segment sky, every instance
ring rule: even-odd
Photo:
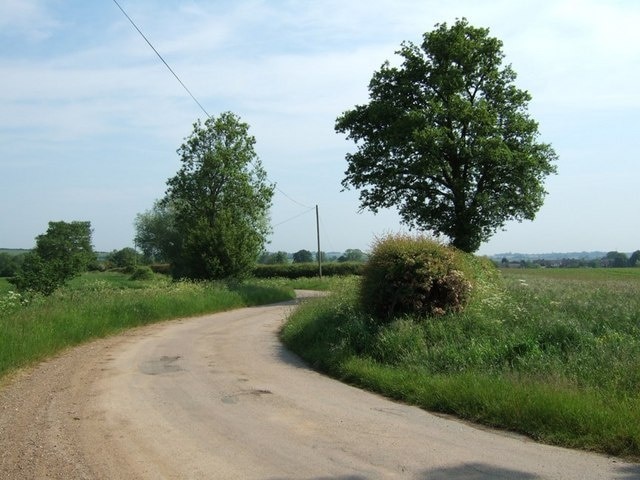
[[[558,173],[546,180],[547,199],[533,221],[509,222],[478,250],[480,254],[631,250],[640,248],[639,196],[640,106],[640,2],[633,0],[312,0],[164,0],[119,0],[120,4],[210,115],[231,111],[247,122],[256,141],[256,150],[271,181],[277,185],[270,214],[273,229],[267,251],[316,250],[316,204],[319,210],[321,250],[369,249],[377,237],[405,230],[393,209],[374,214],[360,209],[357,190],[342,191],[347,154],[355,147],[333,128],[340,113],[368,101],[368,82],[385,60],[397,61],[396,52],[404,40],[416,43],[437,24],[466,17],[471,25],[485,28],[502,41],[505,60],[519,74],[514,84],[532,95],[528,113],[539,123],[540,141],[552,144],[558,156]],[[167,181],[181,166],[176,152],[197,119],[205,115],[111,0],[0,0],[0,248],[31,248],[50,221],[91,220],[95,250],[106,251],[133,246],[135,217],[164,195]]]

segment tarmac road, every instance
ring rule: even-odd
[[[292,304],[249,308],[149,326],[115,337],[84,345],[11,378],[0,389],[0,479],[259,479],[263,480],[458,479],[464,480],[509,479],[640,479],[640,465],[602,456],[542,445],[518,436],[477,427],[394,402],[328,378],[310,370],[278,342],[277,332]]]

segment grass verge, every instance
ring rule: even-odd
[[[49,297],[24,297],[10,292],[0,295],[0,377],[12,370],[46,358],[68,347],[93,339],[117,333],[125,329],[163,320],[184,317],[288,300],[294,297],[293,290],[283,285],[272,284],[267,280],[257,280],[231,285],[219,282],[198,283],[190,282],[172,282],[160,275],[149,281],[131,281],[125,274],[106,274],[87,274],[75,280]]]
[[[452,414],[477,422],[522,433],[542,442],[601,452],[640,460],[640,282],[615,272],[595,274],[576,270],[572,275],[521,271],[505,275],[503,280],[484,286],[464,312],[431,318],[400,318],[387,325],[379,325],[361,311],[356,300],[357,280],[350,280],[329,297],[302,306],[289,320],[280,334],[285,344],[315,367],[339,378],[429,410]]]

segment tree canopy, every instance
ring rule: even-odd
[[[142,251],[143,255],[147,261],[158,262],[170,262],[177,254],[177,250],[180,245],[180,235],[176,221],[176,213],[170,202],[166,201],[157,201],[150,210],[136,216],[134,223],[136,233],[135,238],[135,244]]]
[[[538,124],[526,113],[531,94],[514,86],[516,75],[509,65],[503,66],[502,41],[489,36],[489,29],[475,28],[462,18],[450,26],[444,23],[424,35],[420,46],[405,41],[397,53],[403,62],[398,67],[385,62],[369,83],[369,103],[345,112],[336,120],[336,131],[344,133],[357,144],[357,151],[346,155],[348,166],[342,183],[345,188],[359,188],[361,207],[377,212],[380,208],[397,207],[404,223],[412,227],[447,236],[453,245],[468,252],[474,251],[508,220],[534,219],[546,194],[542,181],[555,171],[556,154],[550,145],[538,142]]]
[[[182,165],[176,175],[167,181],[168,188],[162,205],[171,207],[175,222],[176,244],[167,252],[174,276],[205,279],[243,276],[250,271],[263,248],[269,231],[268,212],[271,205],[274,186],[269,183],[266,174],[254,149],[255,139],[249,133],[249,126],[232,113],[226,112],[216,118],[210,117],[203,122],[197,121],[193,126],[193,131],[178,150]]]
[[[292,254],[294,255],[293,256],[293,263],[309,263],[313,262],[314,258],[312,252],[308,250],[304,249],[302,249]]]
[[[338,262],[363,262],[367,260],[367,255],[359,249],[348,249],[338,258]]]
[[[36,237],[36,248],[26,255],[20,269],[12,280],[18,289],[23,291],[30,290],[49,295],[59,287],[75,276],[88,269],[89,265],[96,260],[91,241],[92,233],[90,221],[77,221],[69,222],[60,221],[58,222],[49,222],[47,232]]]
[[[129,268],[133,267],[137,264],[138,260],[139,254],[134,248],[126,247],[119,250],[113,250],[107,257],[108,262],[110,262],[113,266],[121,268]]]

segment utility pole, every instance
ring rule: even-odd
[[[316,210],[316,216],[317,238],[317,257],[318,261],[319,277],[321,280],[322,276],[322,263],[321,254],[320,239],[319,224],[319,220],[318,205],[315,206]]]

